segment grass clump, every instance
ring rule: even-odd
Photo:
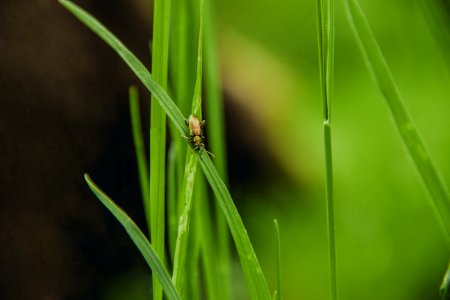
[[[206,151],[192,151],[193,155],[200,165],[206,178],[210,185],[215,195],[215,197],[227,221],[234,240],[251,297],[254,299],[271,299],[270,293],[264,276],[243,223],[226,186]],[[78,19],[94,32],[117,52],[142,82],[163,109],[178,132],[182,136],[189,136],[188,129],[185,124],[185,118],[179,109],[161,86],[144,66],[119,40],[94,18],[85,11],[70,1],[60,0],[60,3],[76,16]],[[159,261],[163,261],[163,257],[159,257]],[[150,169],[150,178],[153,175]],[[158,258],[158,252],[154,255]],[[96,193],[97,197],[101,194]],[[160,276],[157,272],[156,276]]]

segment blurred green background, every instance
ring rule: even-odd
[[[138,80],[113,51],[70,15],[55,1],[0,0],[0,143],[3,147],[0,157],[0,294],[0,299],[150,299],[150,272],[140,254],[123,229],[89,191],[81,175],[86,171],[144,228],[145,224],[139,192],[128,110],[127,88]],[[277,218],[281,231],[282,263],[282,294],[284,299],[329,300],[329,283],[325,207],[325,176],[315,1],[275,0],[216,0],[221,75],[225,102],[230,189],[247,229],[272,291],[275,286],[275,235],[272,219]],[[371,77],[347,19],[342,1],[336,1],[336,54],[334,97],[332,116],[339,294],[341,300],[377,299],[390,300],[437,300],[439,287],[448,264],[449,252],[430,205],[430,199],[395,127],[386,103]],[[413,119],[445,182],[450,183],[450,84],[450,3],[446,0],[360,0]],[[148,41],[151,35],[151,0],[78,0],[79,4],[94,14],[149,66]],[[233,300],[249,299],[236,256],[233,265]],[[148,125],[148,103],[143,101],[143,118]],[[432,14],[428,12],[426,4],[442,5]],[[141,100],[146,97],[141,86]]]
[[[254,185],[236,182],[231,187],[272,288],[275,281],[275,249],[272,219],[278,218],[282,240],[282,286],[284,299],[328,299],[328,281],[322,117],[317,51],[316,1],[286,1],[228,0],[218,2],[221,60],[225,94],[241,116],[229,127],[239,130],[251,141],[252,153],[262,161],[273,160],[270,166]],[[396,129],[385,101],[371,77],[349,24],[342,1],[336,1],[336,55],[334,95],[332,116],[339,294],[341,299],[438,299],[438,289],[448,261],[448,253],[443,235],[429,205],[430,199]],[[419,1],[381,0],[377,1],[360,1],[415,123],[444,178],[449,183],[450,173],[449,157],[450,99],[449,70],[439,40],[440,36],[433,31],[424,8]],[[246,130],[244,120],[251,122],[253,130]],[[264,148],[264,157],[257,152]],[[259,131],[256,138],[254,128]]]

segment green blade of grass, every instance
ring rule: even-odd
[[[199,174],[196,182],[195,197],[195,204],[194,209],[196,218],[195,218],[198,235],[200,242],[201,257],[200,257],[205,276],[206,299],[224,300],[229,299],[228,292],[226,294],[223,290],[229,286],[224,287],[223,279],[217,269],[217,245],[215,237],[217,233],[214,230],[209,201],[208,192],[206,188],[206,183],[203,174]]]
[[[151,245],[150,243],[142,232],[128,215],[119,207],[113,202],[111,198],[98,187],[91,179],[87,173],[84,177],[90,189],[103,204],[123,226],[143,256],[155,275],[155,276],[159,281],[168,298],[174,300],[181,299],[172,282],[169,275],[162,262]]]
[[[144,143],[143,134],[142,136],[141,120],[139,104],[139,100],[138,91],[135,86],[130,86],[129,91],[129,101],[130,115],[132,127],[132,132],[134,143],[137,161],[137,165],[140,184],[141,194],[143,200],[149,198],[149,177],[147,167],[146,153]]]
[[[184,209],[179,220],[177,241],[176,242],[172,280],[177,290],[181,292],[181,286],[183,277],[185,270],[185,265],[188,246],[192,203],[192,197],[194,186],[198,157],[194,154],[193,154],[191,149],[188,149],[188,152],[186,160],[186,164],[185,177],[183,181],[183,186],[180,195],[184,201]]]
[[[150,211],[146,212],[147,218],[150,228],[151,241],[156,251],[161,258],[165,259],[165,200],[166,136],[166,115],[164,110],[158,102],[153,92],[151,96],[150,127],[150,164],[149,168],[150,172],[150,190],[149,203]],[[170,20],[170,0],[154,0],[152,55],[152,73],[156,82],[164,89],[167,90],[168,65],[169,40]],[[158,300],[162,299],[162,289],[158,282],[154,277],[153,282],[153,299]]]
[[[281,251],[281,247],[280,232],[278,223],[276,219],[274,219],[274,223],[276,242],[276,247],[277,245],[276,252],[276,281],[276,288],[274,296],[274,300],[281,300]]]
[[[198,157],[194,154],[192,149],[188,147],[186,158],[185,171],[182,189],[180,194],[184,208],[179,220],[178,233],[174,259],[174,265],[172,279],[177,290],[180,292],[183,275],[185,272],[185,264],[188,247],[192,204],[192,199],[197,168]],[[202,108],[202,70],[203,66],[202,62],[203,50],[203,0],[200,0],[200,21],[198,43],[197,70],[193,101],[192,102],[192,114],[201,120],[202,116],[201,108]]]
[[[324,133],[325,155],[326,179],[326,186],[327,208],[328,237],[329,256],[330,262],[329,269],[330,267],[331,289],[331,299],[335,300],[338,299],[337,280],[338,280],[337,271],[336,237],[335,220],[335,216],[334,199],[333,176],[332,150],[331,139],[331,124],[325,120],[324,127]]]
[[[447,29],[450,28],[450,2],[446,3],[445,4],[445,0],[438,1],[434,0],[420,0],[418,1],[421,6],[421,10],[429,26],[442,53],[443,58],[446,60],[447,68],[450,68],[450,31]]]
[[[265,279],[251,243],[243,223],[226,186],[220,177],[210,158],[204,150],[202,153],[197,152],[200,157],[199,162],[204,174],[213,190],[217,201],[222,209],[227,221],[234,239],[243,269],[244,275],[246,279],[252,299],[271,299],[270,293]]]
[[[333,92],[334,54],[334,0],[317,0],[318,39],[319,43],[319,63],[323,102],[324,134],[325,163],[326,181],[326,199],[328,244],[330,281],[330,299],[335,300],[338,298],[337,282],[338,279],[337,272],[336,237],[335,222],[334,196],[333,189],[333,169],[332,154],[331,131],[331,107]]]
[[[167,189],[167,205],[168,227],[168,232],[169,246],[170,258],[174,257],[176,242],[177,233],[178,227],[178,196],[179,190],[177,176],[177,144],[173,143],[170,147],[168,152]]]
[[[226,157],[224,115],[223,102],[220,85],[219,64],[216,33],[215,31],[216,25],[214,21],[214,13],[212,0],[205,0],[205,20],[204,33],[205,63],[205,92],[207,100],[205,104],[206,112],[208,119],[208,131],[209,135],[208,142],[215,157],[215,163],[220,175],[225,179],[227,178],[227,164]]]
[[[199,11],[200,9],[199,20],[198,49],[197,57],[196,78],[191,113],[201,119],[202,117],[202,88],[203,72],[202,74],[203,66],[203,13],[204,1],[200,0],[200,4]]]
[[[171,6],[172,12],[172,19],[170,39],[171,52],[169,56],[170,79],[173,92],[173,98],[176,104],[186,116],[188,109],[184,109],[187,97],[184,97],[187,87],[185,78],[188,78],[186,64],[185,65],[187,52],[185,48],[187,36],[185,32],[188,28],[187,23],[186,1],[174,1]],[[168,209],[167,213],[168,219],[170,257],[173,264],[177,235],[179,214],[179,194],[182,185],[185,159],[185,145],[175,125],[169,122],[170,138],[170,146],[168,164],[168,178],[170,182],[168,184]]]
[[[97,20],[84,10],[72,2],[65,0],[59,0],[60,3],[83,23],[94,32],[112,48],[113,48],[142,82],[156,98],[180,133],[183,135],[188,135],[188,130],[185,124],[185,118],[179,109],[170,98],[165,90],[155,81],[150,73],[136,56],[125,47],[121,41],[120,41]]]
[[[229,193],[225,185],[208,155],[205,151],[200,152],[195,151],[196,155],[200,156],[199,162],[206,177],[215,194],[217,200],[226,218],[236,245],[250,293],[253,299],[271,299],[270,293],[267,284],[244,226],[239,214]],[[175,124],[181,135],[189,135],[188,129],[184,124],[184,118],[180,111],[167,94],[153,79],[151,75],[141,62],[109,31],[92,16],[74,4],[66,0],[59,0],[61,4],[71,12],[83,23],[100,37],[116,51],[149,90],[154,94],[172,122]]]
[[[395,83],[389,68],[377,43],[364,13],[359,4],[356,0],[346,0],[347,11],[350,21],[360,45],[366,61],[373,75],[376,82],[388,105],[395,124],[406,147],[433,201],[430,201],[438,221],[443,228],[448,243],[450,244],[450,207],[449,194],[437,169],[433,163],[430,155],[426,149],[422,140],[412,121],[407,109]]]
[[[188,259],[186,261],[186,275],[183,280],[183,286],[185,291],[183,295],[185,299],[202,299],[202,295],[204,290],[199,266],[200,250],[199,236],[198,234],[197,225],[193,224],[189,235],[189,239],[187,255]],[[198,176],[200,172],[197,172],[195,181],[194,194],[198,193],[197,192]],[[193,210],[192,217],[193,221],[198,218],[195,210]],[[194,200],[194,207],[197,205],[196,196],[193,196]]]
[[[225,143],[225,132],[223,102],[220,86],[219,69],[219,63],[217,46],[215,17],[212,0],[206,0],[205,5],[205,37],[204,41],[205,45],[205,91],[207,100],[205,104],[207,120],[208,120],[208,144],[212,152],[215,156],[215,164],[219,173],[227,185],[227,158]],[[220,294],[225,299],[229,299],[231,274],[230,265],[230,236],[226,221],[218,205],[216,205],[217,243],[217,253],[216,257],[217,263],[217,267],[221,277],[221,286],[222,290]]]
[[[442,300],[446,300],[450,299],[450,263],[449,265],[446,274],[443,279],[442,284],[441,282],[440,292],[441,298]]]

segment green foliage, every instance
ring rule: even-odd
[[[116,218],[123,226],[141,253],[161,284],[168,298],[174,300],[181,299],[172,282],[168,273],[153,247],[141,231],[129,216],[119,207],[112,201],[110,197],[103,192],[91,179],[89,175],[85,174],[85,179],[89,187],[92,191],[103,204]]]
[[[442,300],[446,300],[450,299],[450,264],[444,277],[440,288],[440,292]]]
[[[225,133],[222,91],[220,88],[220,81],[218,52],[215,21],[214,1],[210,0],[205,0],[205,24],[204,28],[205,54],[205,93],[207,100],[205,105],[208,122],[208,145],[211,151],[215,156],[215,164],[217,169],[223,180],[227,183],[228,174],[227,167],[225,140]],[[216,205],[216,214],[217,234],[218,240],[216,260],[218,269],[221,274],[221,282],[222,290],[221,295],[225,299],[229,298],[228,292],[230,288],[230,248],[230,243],[229,230],[224,217],[220,210],[220,207]]]
[[[323,104],[325,163],[326,181],[326,191],[328,238],[330,281],[331,291],[330,296],[332,300],[338,299],[337,282],[337,266],[336,243],[335,218],[333,180],[332,145],[331,140],[331,107],[333,92],[334,47],[334,0],[317,0],[318,31],[319,47],[319,60],[321,79]]]
[[[175,1],[171,4],[170,37],[170,98],[162,80],[167,77],[166,66],[154,56],[152,75],[135,56],[101,24],[71,2],[59,1],[113,48],[125,61],[149,90],[160,107],[159,116],[169,116],[170,142],[166,173],[168,244],[173,273],[162,275],[176,283],[170,288],[185,299],[228,299],[241,293],[239,271],[230,276],[231,259],[229,251],[227,222],[234,240],[252,299],[270,299],[270,292],[253,249],[254,244],[276,299],[291,298],[337,299],[339,293],[341,298],[356,299],[371,289],[373,297],[383,299],[430,299],[437,296],[437,287],[448,253],[428,210],[423,209],[423,198],[428,190],[439,223],[449,232],[449,214],[448,193],[436,167],[448,175],[447,153],[449,142],[442,138],[449,122],[445,115],[448,92],[443,55],[448,47],[447,12],[439,8],[448,6],[445,1],[420,0],[423,10],[402,1],[367,2],[376,40],[357,1],[347,0],[347,10],[364,53],[364,62],[354,53],[353,40],[341,18],[345,13],[336,6],[336,43],[336,76],[334,76],[334,5],[332,0],[317,0],[319,52],[312,46],[317,35],[312,29],[314,2],[295,1],[262,3],[256,0],[242,1],[234,0],[217,2],[220,21],[216,22],[211,1],[205,1],[204,26],[199,25],[199,1]],[[249,184],[232,186],[244,201],[240,202],[240,212],[246,215],[246,226],[252,234],[252,245],[227,188],[227,177],[223,114],[217,53],[220,49],[226,93],[237,101],[246,100],[245,118],[259,124],[262,135],[253,146],[264,155],[269,154],[275,167],[263,188]],[[201,87],[195,61],[200,51],[204,51],[203,74],[205,98],[204,104],[207,134],[207,148],[216,156],[212,163],[207,152],[192,151],[183,137],[189,134],[184,121],[192,111],[192,99],[201,102]],[[149,189],[148,160],[144,151],[136,89],[130,89],[130,109],[142,197],[162,188]],[[267,247],[267,232],[260,227],[270,223],[274,213],[283,219],[283,236],[292,237],[283,247],[283,261],[289,261],[281,268],[280,236],[277,231],[277,263],[273,264],[272,247]],[[439,162],[434,165],[407,111],[384,57],[388,60],[413,116]],[[367,63],[387,103],[400,134],[396,135],[387,119],[384,103],[372,100],[379,98],[379,91],[368,82],[362,62]],[[163,51],[168,14],[154,19],[155,37],[159,31],[164,38],[153,40],[152,51]],[[417,180],[400,139],[404,142],[427,188],[417,185]],[[202,172],[195,172],[198,162],[215,195],[216,207],[212,207]],[[321,148],[325,150],[326,202],[321,201],[323,194]],[[317,99],[320,90],[323,98],[323,141],[317,121],[321,109]],[[337,277],[335,221],[339,230],[339,282]],[[442,299],[448,297],[448,275],[441,285]],[[221,47],[217,47],[215,23],[221,24]],[[203,46],[196,47],[200,27],[204,31]],[[339,200],[339,218],[335,218],[334,198]],[[433,28],[434,41],[420,13]],[[244,136],[249,122],[238,123]],[[255,62],[264,61],[264,68],[254,68]],[[162,138],[157,143],[152,136],[151,142],[162,147]],[[160,277],[152,265],[154,280]],[[315,66],[318,52],[320,68]],[[201,114],[197,104],[196,114]]]
[[[199,162],[206,177],[215,194],[217,200],[227,220],[236,245],[250,293],[253,299],[271,299],[267,284],[244,226],[227,188],[208,155],[205,151],[197,151],[193,152],[199,157]],[[117,52],[154,96],[178,130],[181,135],[188,135],[187,128],[184,124],[184,119],[179,109],[138,59],[111,33],[102,25],[98,21],[76,5],[68,1],[60,0],[60,3],[76,16],[76,17],[100,37]]]
[[[185,270],[185,264],[188,248],[190,222],[191,218],[192,202],[197,166],[198,158],[188,145],[183,183],[180,194],[181,204],[184,204],[184,208],[179,220],[178,233],[174,257],[173,280],[178,291],[181,291],[182,278]],[[203,66],[202,62],[203,50],[203,4],[201,0],[200,9],[200,20],[198,44],[197,70],[193,101],[192,102],[192,115],[197,116],[201,121],[202,115],[202,70]]]
[[[151,98],[150,125],[150,164],[149,168],[150,172],[149,184],[150,190],[150,194],[148,199],[143,199],[146,210],[147,222],[149,226],[151,239],[156,251],[161,257],[165,258],[165,191],[166,187],[165,183],[166,155],[166,115],[163,109],[158,102],[155,95],[153,93]],[[153,30],[152,53],[152,73],[156,82],[165,90],[167,90],[168,72],[169,41],[170,21],[170,0],[154,0]],[[157,281],[153,280],[153,296],[154,300],[162,299],[162,290]]]
[[[132,132],[136,155],[137,164],[139,176],[141,192],[142,199],[148,199],[149,195],[149,178],[147,166],[147,162],[144,141],[142,133],[140,112],[138,91],[135,86],[131,86],[129,90],[129,97],[130,115],[132,127]]]
[[[438,170],[434,164],[429,153],[413,123],[406,106],[399,92],[389,68],[380,49],[362,9],[357,0],[346,0],[348,14],[361,47],[364,54],[365,59],[368,64],[377,84],[389,107],[396,126],[405,145],[416,166],[423,181],[432,199],[431,205],[438,221],[442,227],[448,244],[450,245],[450,200],[448,192]],[[448,270],[441,287],[441,293],[444,300],[448,295]]]
[[[276,261],[277,278],[276,283],[276,288],[275,293],[274,300],[279,300],[282,298],[281,295],[281,247],[280,232],[278,223],[276,219],[274,219],[274,225],[276,237],[277,254]]]
[[[449,244],[450,244],[450,202],[449,195],[437,168],[435,166],[430,155],[413,123],[406,106],[399,92],[392,75],[364,14],[359,4],[356,0],[347,0],[346,3],[347,10],[357,38],[361,46],[365,59],[368,64],[378,86],[388,105],[396,126],[405,145],[414,162],[425,185],[433,201],[432,204],[438,220],[442,226]]]

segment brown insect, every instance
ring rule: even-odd
[[[194,150],[203,151],[205,151],[211,155],[214,156],[213,154],[205,149],[205,145],[204,142],[205,138],[203,135],[203,129],[207,121],[203,120],[199,120],[198,118],[191,114],[187,120],[185,120],[186,124],[189,128],[190,137],[184,137],[186,138],[190,141],[192,146]]]

